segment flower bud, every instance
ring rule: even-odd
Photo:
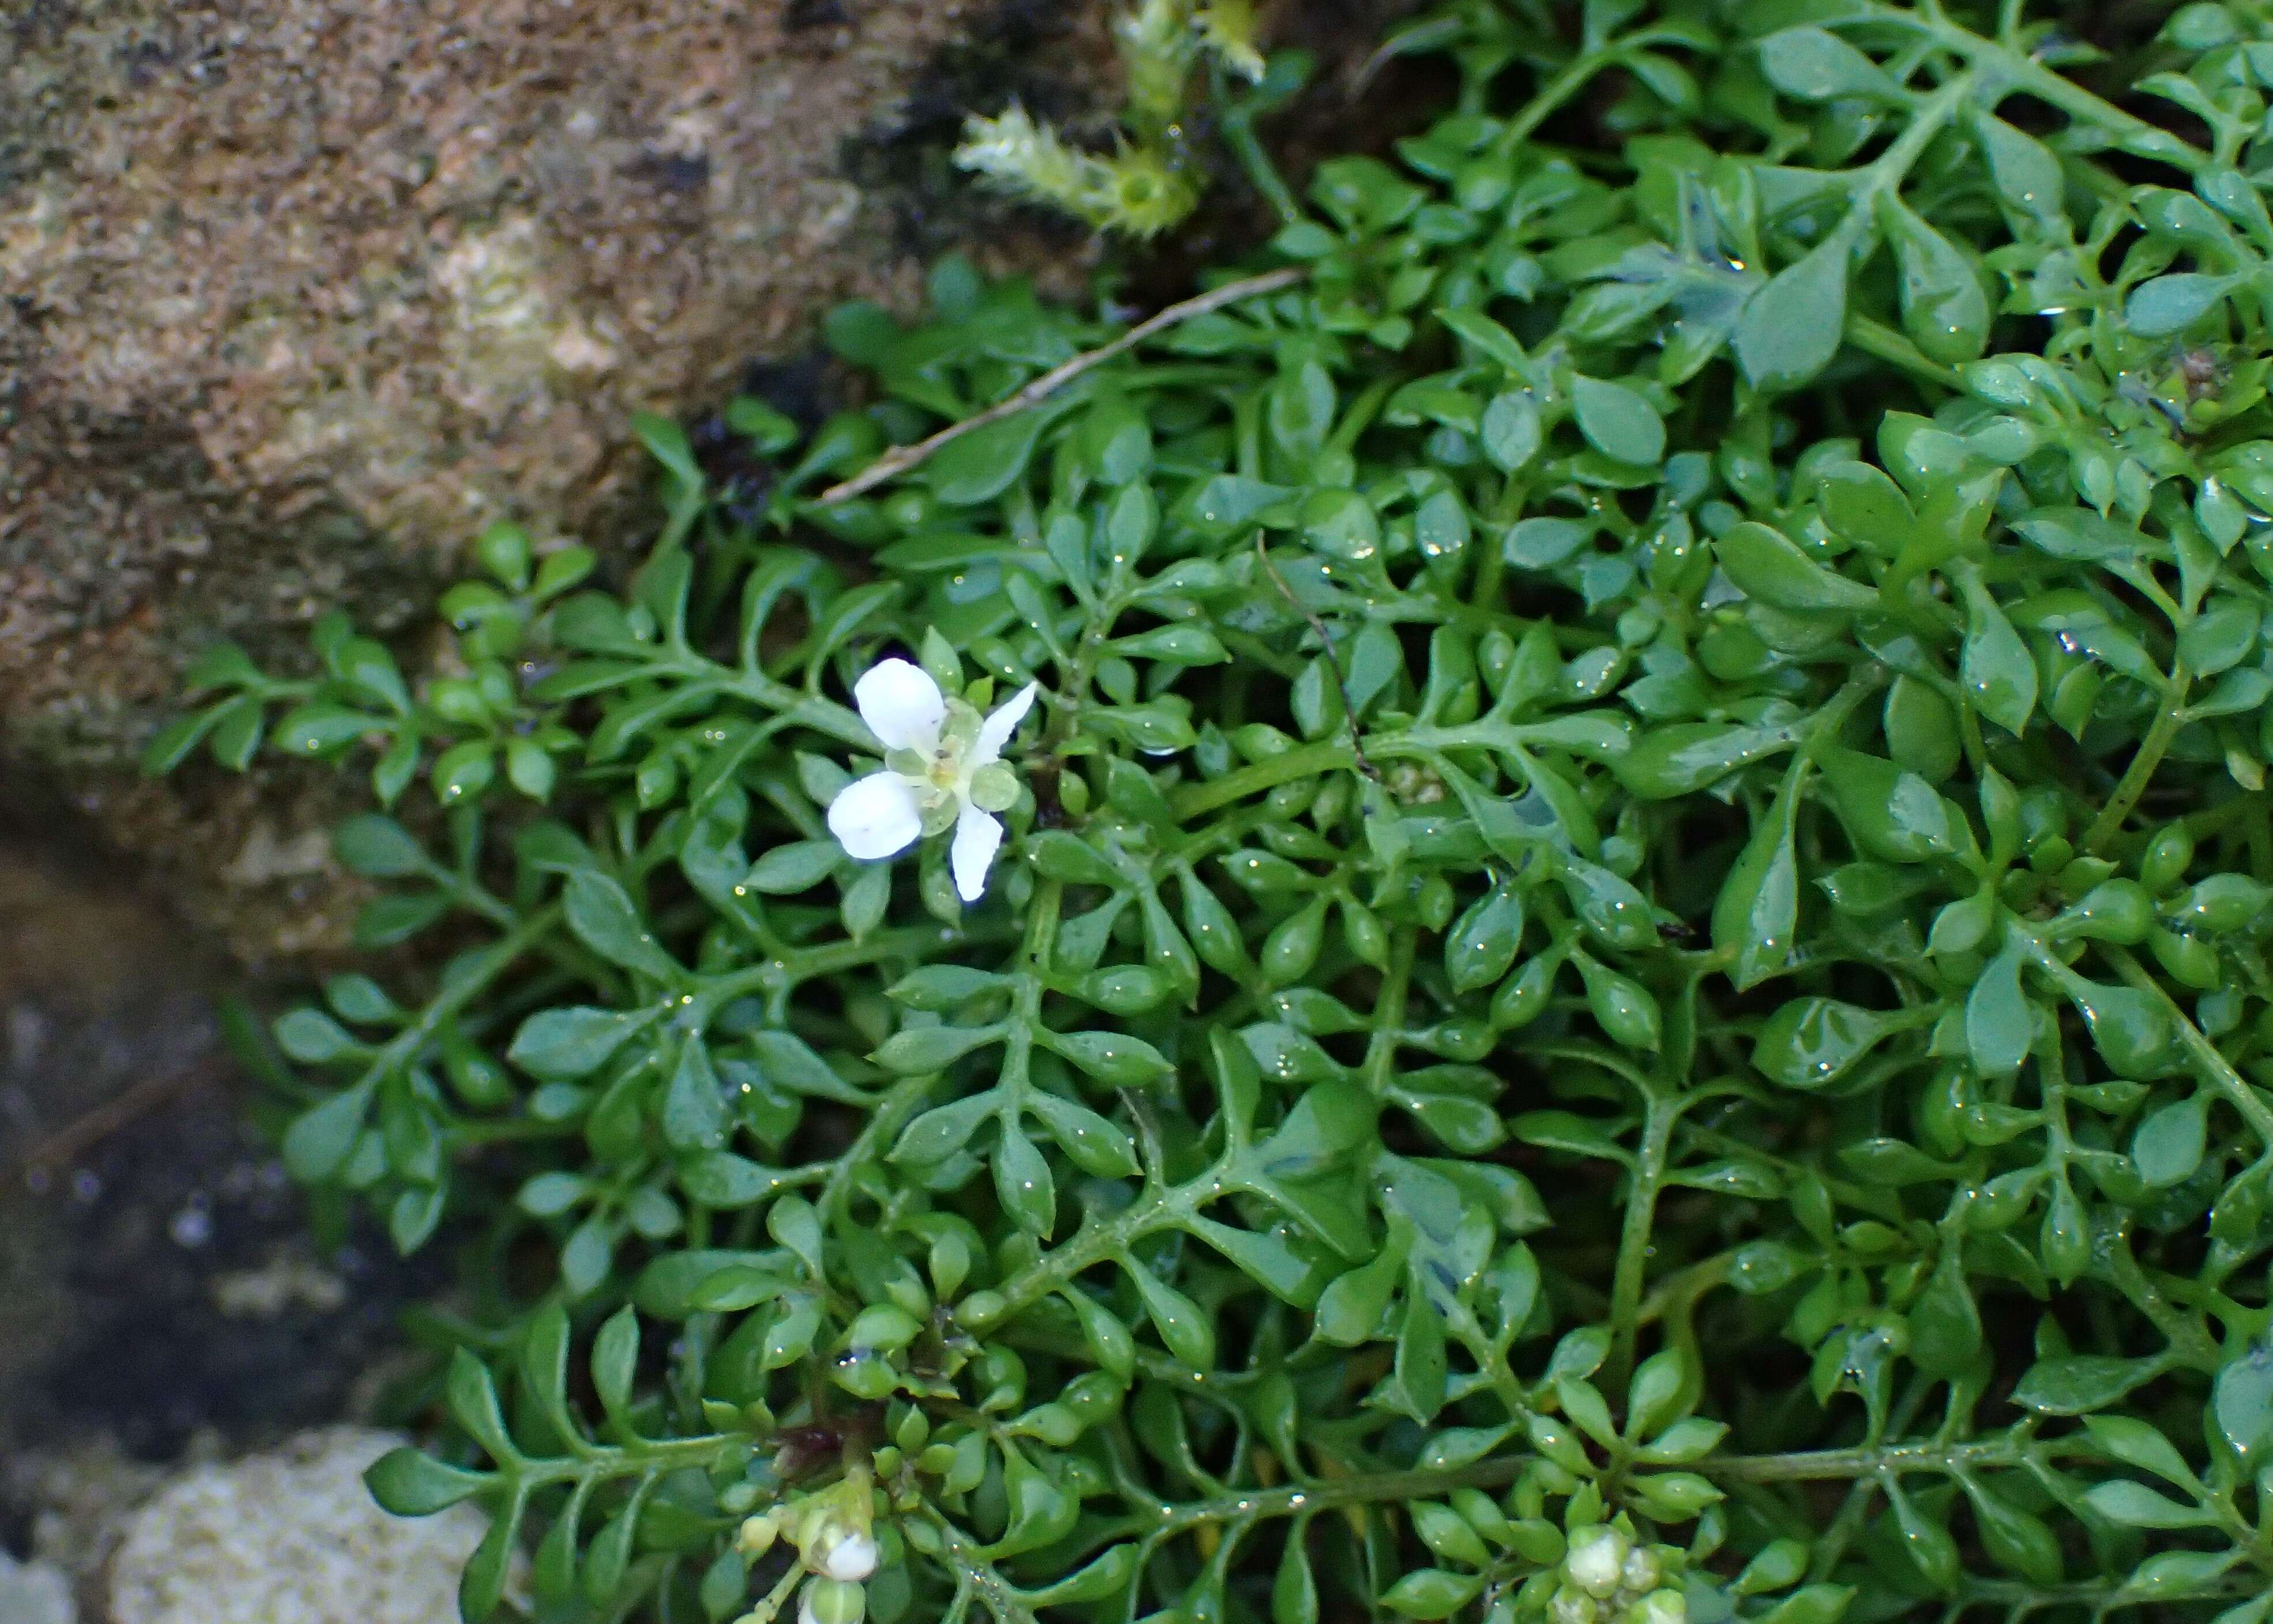
[[[1619,1589],[1623,1568],[1631,1549],[1629,1539],[1614,1527],[1596,1526],[1574,1535],[1563,1567],[1567,1581],[1596,1599],[1607,1599]]]
[[[1593,1597],[1566,1585],[1557,1590],[1549,1604],[1549,1617],[1551,1624],[1596,1624],[1600,1606]]]
[[[807,1553],[806,1561],[829,1580],[855,1583],[867,1579],[876,1571],[879,1548],[872,1537],[856,1530],[847,1530],[815,1551]]]
[[[799,1624],[861,1624],[866,1610],[865,1590],[859,1583],[825,1578],[808,1579],[800,1593]]]
[[[745,1519],[736,1536],[736,1547],[745,1556],[754,1559],[763,1555],[774,1544],[781,1530],[776,1515],[771,1512]]]
[[[1647,1547],[1637,1546],[1627,1556],[1621,1570],[1622,1588],[1638,1593],[1647,1593],[1655,1589],[1662,1575],[1662,1566],[1657,1557]]]
[[[1685,1598],[1680,1591],[1671,1589],[1661,1589],[1653,1591],[1632,1604],[1624,1613],[1623,1624],[1686,1624],[1687,1613]]]

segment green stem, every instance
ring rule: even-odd
[[[2210,162],[2209,156],[2163,128],[2127,112],[2041,64],[2032,57],[1998,41],[1979,36],[1939,15],[1929,18],[1879,1],[1867,13],[1871,20],[1924,30],[1990,79],[2004,81],[2002,86],[1990,86],[1979,99],[1985,109],[1994,109],[1999,87],[2016,89],[2052,106],[2077,121],[2123,134],[2135,143],[2129,150],[2160,161],[2199,169]]]
[[[1753,1483],[1866,1479],[1893,1474],[2019,1467],[2033,1460],[2101,1458],[2103,1451],[2085,1439],[2044,1444],[2022,1436],[2013,1435],[1955,1445],[1916,1441],[1882,1447],[1706,1458],[1692,1469],[1712,1477]]]
[[[1401,1503],[1443,1495],[1460,1487],[1492,1488],[1512,1482],[1530,1459],[1527,1455],[1494,1457],[1459,1468],[1384,1472],[1315,1481],[1269,1489],[1240,1490],[1227,1496],[1175,1506],[1162,1505],[1155,1528],[1161,1533],[1173,1533],[1205,1523],[1225,1522],[1235,1517],[1263,1518],[1382,1502]]]
[[[1605,1380],[1613,1388],[1622,1387],[1632,1368],[1652,1242],[1655,1204],[1664,1174],[1671,1132],[1680,1115],[1679,1105],[1651,1091],[1645,1091],[1646,1117],[1636,1162],[1625,1195],[1625,1214],[1614,1274],[1609,1315],[1613,1342]]]
[[[1932,360],[1904,335],[1864,314],[1850,312],[1844,328],[1844,340],[1855,348],[1941,387],[1962,393],[1965,380],[1954,369]]]
[[[2126,819],[2148,786],[2163,757],[2185,720],[2183,713],[2192,677],[2182,662],[2172,671],[2163,704],[2121,778],[2084,836],[2082,845],[2086,854],[2104,854],[2104,846],[2119,833]]]
[[[2273,1149],[2273,1110],[2169,995],[2168,991],[2125,949],[2103,944],[2100,949],[2128,985],[2156,996],[2176,1025],[2182,1046],[2194,1063],[2200,1075],[2226,1098],[2269,1149]],[[2050,953],[2032,935],[2027,938],[2039,954]]]
[[[1347,742],[1321,741],[1301,747],[1234,771],[1221,778],[1186,786],[1171,799],[1172,808],[1180,822],[1188,823],[1234,801],[1300,778],[1354,767],[1356,756]]]

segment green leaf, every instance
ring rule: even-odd
[[[770,895],[792,895],[807,891],[822,881],[848,861],[844,847],[832,838],[791,843],[772,848],[760,856],[750,868],[746,882],[751,889]]]
[[[1974,1066],[1984,1077],[1999,1077],[2015,1071],[2028,1056],[2032,1041],[2032,1009],[2022,986],[2022,953],[2017,944],[2006,945],[1982,972],[1966,1001],[1964,1025],[1967,1048]]]
[[[1166,1081],[1175,1075],[1175,1067],[1152,1044],[1136,1037],[1102,1031],[1041,1034],[1046,1046],[1100,1082],[1114,1087],[1144,1086]]]
[[[1161,1280],[1151,1269],[1132,1259],[1123,1260],[1124,1270],[1134,1283],[1151,1322],[1167,1350],[1186,1366],[1204,1370],[1213,1367],[1216,1344],[1212,1322],[1195,1303]]]
[[[2156,1110],[2143,1120],[2133,1139],[2130,1154],[2141,1180],[2151,1188],[2163,1188],[2180,1184],[2192,1176],[2202,1162],[2206,1149],[2209,1101],[2205,1094],[2198,1094]]]
[[[922,475],[937,500],[951,506],[972,506],[997,497],[1024,473],[1049,415],[1044,410],[1022,410],[953,440],[924,465]]]
[[[1954,1249],[1946,1249],[1928,1284],[1909,1312],[1912,1357],[1921,1369],[1933,1374],[1954,1378],[1968,1370],[1978,1357],[1983,1347],[1982,1321],[1960,1256]]]
[[[2133,289],[2124,306],[2124,324],[2142,337],[2167,337],[2181,332],[2201,321],[2236,285],[2236,278],[2191,273],[2176,273],[2156,277]]]
[[[1891,1029],[1889,1021],[1876,1012],[1843,1002],[1818,996],[1796,998],[1780,1007],[1761,1026],[1755,1041],[1752,1064],[1763,1074],[1789,1088],[1819,1089],[1835,1084]]]
[[[2005,614],[1974,574],[1965,577],[1969,627],[1961,655],[1960,680],[1981,714],[2017,736],[2023,733],[2037,700],[2038,680],[2036,664]]]
[[[404,1517],[424,1516],[445,1509],[476,1493],[493,1480],[490,1475],[448,1466],[410,1447],[400,1447],[379,1457],[364,1474],[364,1481],[376,1501],[391,1515]]]
[[[546,1081],[572,1081],[595,1073],[642,1024],[614,1011],[592,1007],[572,1007],[541,1011],[529,1018],[517,1031],[506,1058],[528,1073]]]
[[[2096,1355],[2074,1355],[2038,1360],[2021,1379],[2012,1394],[2013,1403],[2044,1415],[2064,1416],[2080,1415],[2111,1405],[2160,1372],[2159,1361]]]
[[[1572,389],[1575,418],[1584,438],[1599,451],[1615,460],[1636,465],[1654,466],[1663,460],[1666,440],[1665,425],[1655,408],[1638,391],[1625,384],[1579,375],[1572,380]]]
[[[1715,542],[1714,550],[1724,572],[1745,595],[1780,609],[1804,612],[1846,611],[1872,608],[1879,602],[1877,590],[1819,565],[1785,536],[1764,524],[1748,521],[1734,526]]]
[[[639,1326],[635,1311],[627,1305],[615,1312],[603,1325],[596,1339],[589,1361],[594,1389],[610,1416],[621,1416],[628,1407],[639,1350]]]
[[[1765,393],[1786,393],[1814,379],[1838,351],[1845,327],[1849,252],[1844,236],[1835,233],[1799,260],[1778,273],[1748,299],[1735,331],[1735,353],[1748,381]]]
[[[2085,1495],[2086,1503],[2102,1516],[2127,1526],[2155,1529],[2183,1529],[2202,1526],[2212,1521],[2211,1515],[2198,1506],[2181,1504],[2139,1483],[2127,1480],[2112,1480],[2094,1485]]]
[[[692,1036],[684,1042],[665,1092],[661,1124],[665,1141],[676,1149],[714,1148],[724,1143],[727,1130],[727,1110],[719,1081],[702,1041]]]
[[[1892,102],[1902,100],[1902,90],[1887,73],[1862,52],[1826,29],[1810,25],[1782,29],[1762,41],[1759,46],[1761,70],[1771,84],[1785,94],[1805,102],[1826,102],[1848,96]]]
[[[580,869],[569,875],[563,894],[563,910],[567,922],[581,942],[611,962],[666,982],[675,982],[684,976],[677,963],[660,947],[626,892],[616,881],[592,869]]]
[[[907,1027],[885,1041],[874,1056],[878,1064],[900,1075],[917,1075],[942,1070],[964,1056],[1001,1039],[1001,1028],[995,1026],[964,1028],[941,1026]]]
[[[293,1122],[283,1139],[282,1155],[287,1169],[302,1183],[315,1184],[327,1181],[336,1173],[354,1149],[369,1109],[371,1091],[366,1085],[341,1092],[301,1114]]]
[[[1729,959],[1729,976],[1741,991],[1781,971],[1788,962],[1795,939],[1797,915],[1798,883],[1794,834],[1799,779],[1795,773],[1756,829],[1723,883],[1712,912],[1714,947]]]
[[[1904,327],[1914,342],[1931,358],[1949,364],[1979,357],[1988,336],[1991,312],[1981,275],[1970,259],[1929,224],[1888,193],[1881,202],[1881,215],[1895,251],[1901,276],[1900,300]]]
[[[334,834],[334,847],[343,865],[355,874],[368,878],[400,877],[428,870],[427,854],[417,840],[393,819],[379,814],[362,814],[347,821]]]
[[[2273,1454],[2273,1343],[2253,1345],[2220,1370],[2212,1388],[2211,1411],[2221,1435],[2250,1471],[2260,1469]]]

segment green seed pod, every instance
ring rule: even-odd
[[[1266,937],[1259,958],[1266,986],[1286,986],[1301,981],[1309,971],[1319,953],[1329,898],[1322,894],[1274,928]]]
[[[1602,966],[1587,957],[1576,959],[1584,981],[1590,1011],[1607,1035],[1624,1048],[1653,1051],[1659,1047],[1662,1034],[1662,1019],[1655,997],[1637,982]]]
[[[2219,936],[2241,929],[2262,913],[2269,899],[2273,899],[2273,890],[2254,879],[2237,872],[2208,876],[2164,906],[2163,913],[2176,929]]]
[[[2138,872],[2140,882],[2150,891],[2158,895],[2170,890],[2179,881],[2194,859],[2194,841],[2183,828],[2173,824],[2158,832],[2149,844],[2140,860]]]
[[[2187,987],[2206,991],[2218,985],[2222,974],[2217,948],[2201,937],[2157,927],[2148,937],[2148,946],[2157,960],[2169,974]]]
[[[1387,931],[1373,911],[1354,899],[1345,899],[1340,906],[1345,945],[1356,960],[1379,969],[1386,969],[1389,960]]]
[[[2081,937],[2127,945],[2142,942],[2154,924],[2154,903],[2144,885],[2127,879],[2111,879],[2097,884],[2047,924],[2047,932],[2057,939]]]
[[[1493,1026],[1503,1033],[1519,1029],[1542,1014],[1551,1000],[1555,979],[1564,959],[1561,952],[1551,951],[1534,956],[1513,975],[1502,981],[1492,1000],[1489,1014]]]

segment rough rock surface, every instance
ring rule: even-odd
[[[274,1624],[446,1624],[455,1618],[456,1576],[486,1529],[486,1518],[470,1505],[414,1521],[392,1518],[371,1501],[360,1479],[364,1468],[403,1440],[391,1434],[344,1426],[302,1435],[280,1450],[227,1465],[196,1467],[163,1487],[133,1515],[110,1561],[109,1624],[208,1624],[225,1620]]]
[[[954,98],[936,83],[964,54],[1046,42],[1045,72],[1068,84],[1099,60],[1104,0],[433,0],[414,6],[323,0],[27,0],[0,13],[0,753],[53,770],[116,846],[156,858],[193,906],[253,955],[321,945],[337,930],[320,852],[293,844],[322,808],[260,786],[136,787],[124,766],[168,702],[185,656],[219,634],[278,653],[321,608],[342,603],[383,629],[422,608],[432,574],[487,519],[506,514],[538,530],[614,540],[638,510],[640,466],[625,425],[635,408],[687,412],[721,402],[752,359],[799,349],[816,310],[846,295],[910,296],[929,232],[911,233],[908,165],[869,153],[924,120],[951,132]]]
[[[235,778],[205,769],[151,786],[131,766],[140,742],[168,716],[185,661],[223,635],[289,670],[308,620],[338,605],[384,635],[414,625],[463,543],[496,515],[610,546],[635,542],[644,525],[643,467],[626,423],[642,407],[687,418],[716,410],[758,362],[808,353],[817,312],[851,294],[911,304],[926,259],[951,246],[1071,292],[1096,255],[1079,230],[986,199],[947,163],[964,113],[1016,98],[1077,129],[1119,100],[1105,0],[26,0],[0,8],[0,801],[76,813],[244,959],[289,962],[341,943],[353,903],[320,838],[352,792],[305,771]],[[1316,49],[1342,81],[1406,0],[1274,0],[1272,37]],[[1327,89],[1284,132],[1298,147],[1392,136],[1409,107],[1378,86],[1362,110]],[[1154,264],[1160,286],[1255,225],[1234,207]]]

